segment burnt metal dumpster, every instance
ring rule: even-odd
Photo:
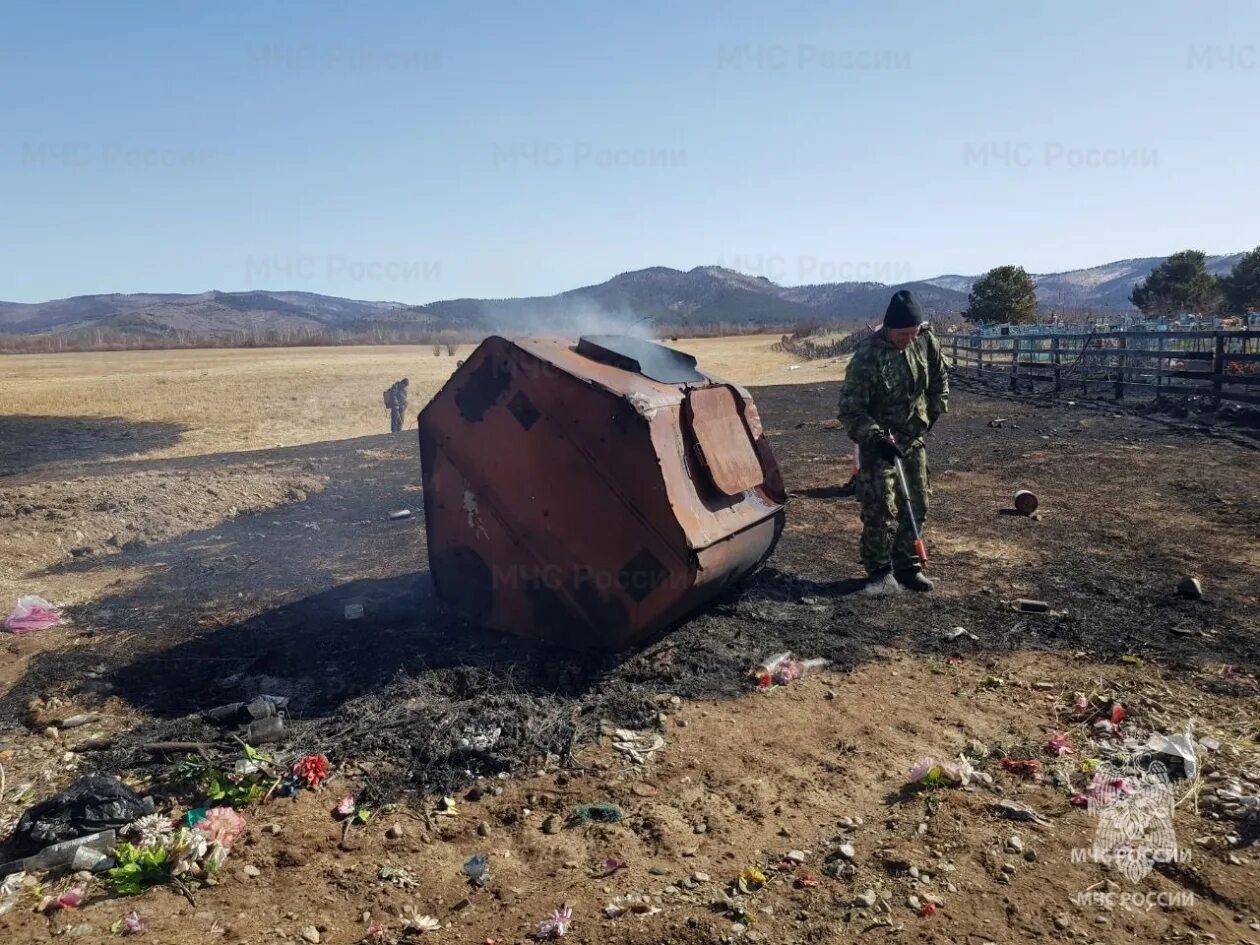
[[[419,414],[419,436],[430,569],[438,596],[471,623],[567,646],[618,650],[652,637],[757,567],[771,554],[784,526],[785,495],[778,467],[765,440],[757,411],[747,390],[698,371],[694,357],[645,340],[620,336],[589,336],[578,339],[488,337]]]

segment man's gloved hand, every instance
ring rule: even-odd
[[[872,448],[878,457],[884,461],[891,464],[897,459],[904,459],[905,455],[902,449],[895,444],[890,438],[880,438],[873,443]]]

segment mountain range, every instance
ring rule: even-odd
[[[397,302],[356,300],[295,291],[206,292],[197,294],[117,294],[89,295],[38,303],[0,302],[0,334],[80,336],[98,330],[150,339],[171,333],[212,336],[236,333],[336,331],[358,332],[394,328],[524,333],[539,332],[575,333],[624,329],[648,322],[673,326],[709,326],[717,323],[783,325],[812,321],[843,323],[872,322],[881,316],[891,292],[904,288],[912,290],[930,315],[944,316],[961,312],[976,276],[950,275],[892,285],[875,282],[845,282],[790,286],[716,266],[702,266],[686,271],[657,267],[622,273],[604,282],[542,297],[443,300],[417,306]],[[1041,308],[1129,311],[1128,292],[1165,257],[1122,260],[1086,269],[1034,275]],[[1208,271],[1224,275],[1241,258],[1241,254],[1208,257]]]

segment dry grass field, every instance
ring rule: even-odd
[[[374,434],[388,430],[388,416],[381,403],[381,390],[400,377],[409,376],[412,391],[411,416],[438,390],[471,347],[457,348],[455,356],[434,357],[431,348],[420,346],[154,351],[5,356],[0,362],[0,414],[19,417],[104,418],[177,427],[182,432],[170,442],[144,454],[154,458],[188,456],[288,446]],[[727,338],[684,339],[674,345],[695,355],[703,369],[746,385],[813,382],[841,378],[844,366],[835,362],[805,362],[792,371],[793,355],[770,350],[778,336],[755,335]]]

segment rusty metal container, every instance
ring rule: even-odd
[[[419,415],[419,432],[430,569],[439,597],[464,618],[479,625],[568,646],[617,650],[651,638],[757,567],[770,555],[783,529],[785,495],[778,467],[765,441],[757,411],[747,390],[698,371],[693,357],[651,342],[622,336],[588,336],[578,340],[486,338]]]

